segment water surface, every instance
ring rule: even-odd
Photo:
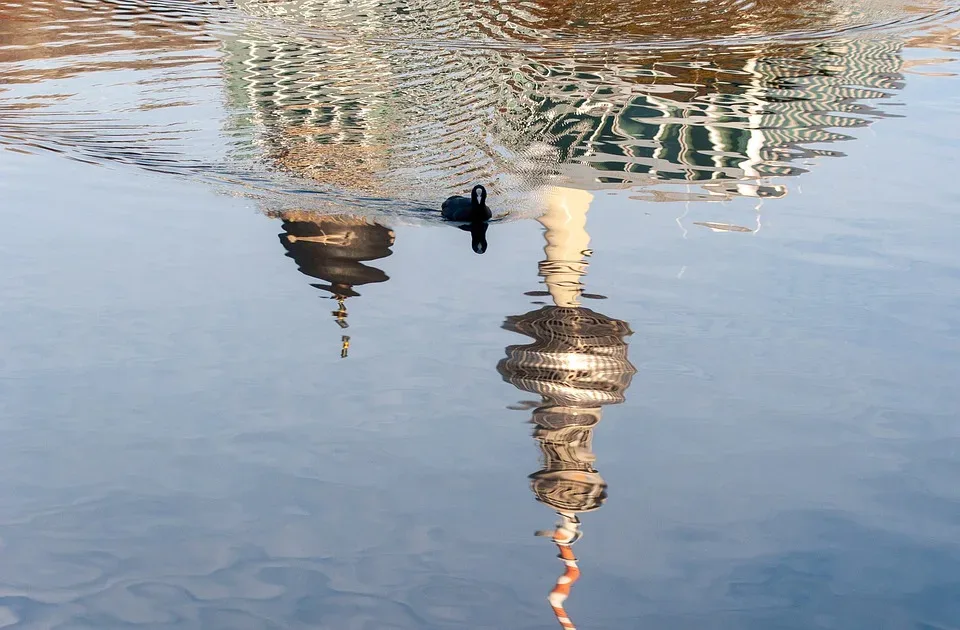
[[[960,522],[956,370],[960,353],[960,261],[956,213],[960,99],[956,6],[948,3],[696,2],[340,2],[0,1],[0,289],[0,628],[550,628],[898,628],[960,627]],[[478,181],[488,186],[497,219],[486,229],[487,253],[474,254],[471,233],[439,223],[435,208]]]

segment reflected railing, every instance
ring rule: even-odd
[[[555,189],[550,198],[549,208],[541,219],[546,240],[545,257],[538,269],[553,303],[522,315],[506,317],[503,328],[534,339],[527,345],[509,345],[497,368],[503,379],[521,390],[539,395],[542,399],[532,413],[533,435],[541,451],[541,469],[530,476],[532,490],[537,500],[551,507],[560,518],[553,529],[536,532],[550,538],[557,548],[565,568],[548,597],[552,610],[563,628],[575,628],[564,605],[580,573],[572,545],[582,537],[580,515],[600,508],[607,495],[607,485],[596,468],[592,444],[593,432],[602,417],[602,406],[621,403],[636,371],[628,359],[626,337],[632,334],[628,324],[581,306],[589,240],[586,230],[586,216],[592,197],[583,191]]]

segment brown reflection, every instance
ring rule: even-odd
[[[198,117],[194,112],[166,115],[162,110],[197,104],[196,82],[216,67],[212,53],[217,41],[206,30],[208,18],[221,10],[212,0],[35,0],[24,2],[0,0],[0,147],[27,154],[45,150],[88,164],[128,163],[147,170],[172,174],[201,173],[203,165],[196,156],[210,144],[190,143]]]
[[[495,0],[491,2],[467,3],[469,7],[482,16],[480,5],[493,20],[496,15],[511,15],[515,19],[498,29],[488,22],[491,32],[508,31],[518,39],[535,39],[537,32],[548,31],[555,36],[564,38],[583,37],[620,40],[626,37],[652,37],[677,38],[716,37],[720,35],[749,35],[823,26],[835,20],[838,13],[835,5],[828,1],[818,0],[799,3],[794,0],[766,0],[762,3],[732,0],[714,0],[708,3],[679,0],[656,0],[640,3],[624,3],[613,0],[554,0],[525,3],[524,11],[517,11],[508,0]]]
[[[288,256],[295,261],[300,272],[323,282],[310,285],[330,294],[339,307],[331,313],[341,329],[348,329],[346,299],[360,295],[354,287],[387,281],[389,277],[381,270],[363,263],[391,256],[395,237],[394,232],[388,228],[358,216],[344,215],[327,216],[304,212],[284,212],[279,214],[284,232],[279,236]],[[346,358],[349,350],[350,337],[344,334],[341,339],[341,357]]]
[[[211,47],[216,40],[204,32],[199,16],[213,10],[214,5],[206,2],[156,1],[146,4],[129,0],[90,2],[79,0],[33,0],[26,2],[0,1],[0,64],[21,64],[0,70],[4,84],[64,78],[86,71],[113,69],[142,69],[161,66],[177,66],[209,60],[168,54]],[[75,57],[70,63],[32,65],[25,62],[47,61]],[[114,56],[110,53],[149,53],[153,55],[138,54],[135,58]]]
[[[582,192],[558,190],[541,222],[545,226],[546,256],[539,269],[554,303],[523,315],[507,317],[503,328],[534,339],[527,345],[509,345],[497,368],[502,377],[522,391],[538,394],[542,400],[532,413],[533,435],[541,451],[541,469],[530,476],[531,488],[537,500],[556,510],[559,520],[554,528],[536,533],[550,538],[557,547],[565,569],[550,593],[548,601],[563,628],[575,628],[563,605],[580,573],[572,546],[581,536],[579,515],[598,509],[605,501],[607,485],[593,464],[596,458],[592,450],[592,433],[602,418],[602,406],[621,403],[636,371],[628,359],[626,337],[632,334],[628,324],[579,305],[589,238],[584,226],[591,197]]]
[[[341,35],[372,36],[387,34],[433,35],[445,40],[476,39],[478,34],[509,43],[535,43],[544,47],[569,45],[564,39],[576,37],[582,42],[609,39],[616,42],[656,38],[685,39],[768,34],[825,29],[842,25],[847,28],[890,16],[888,12],[881,16],[869,2],[839,4],[830,0],[766,0],[761,3],[748,0],[713,0],[708,3],[683,0],[654,0],[642,3],[624,3],[613,0],[529,0],[520,4],[506,0],[474,0],[423,2],[404,0],[383,0],[374,2],[332,3],[321,0],[237,0],[237,5],[250,14],[301,24],[332,29]]]

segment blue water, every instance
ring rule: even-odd
[[[675,200],[651,201],[657,182],[598,187],[584,209],[538,221],[537,201],[511,214],[504,183],[500,208],[508,219],[489,226],[485,255],[472,252],[469,234],[402,208],[392,215],[388,196],[345,192],[340,202],[367,222],[339,219],[374,243],[360,261],[325,250],[270,212],[314,202],[268,169],[255,177],[273,187],[265,198],[236,193],[237,168],[217,175],[228,187],[185,172],[186,157],[167,175],[109,159],[74,142],[65,154],[33,149],[7,133],[0,156],[0,625],[13,628],[551,628],[558,622],[546,598],[565,568],[550,537],[533,535],[564,519],[583,535],[572,546],[581,573],[563,607],[577,628],[960,629],[960,398],[956,367],[960,362],[960,194],[953,183],[960,164],[960,85],[955,41],[939,50],[905,42],[903,61],[934,61],[903,72],[884,117],[845,132],[852,140],[823,146],[844,155],[804,157],[807,173],[776,179],[789,193],[773,200],[735,194],[715,203],[695,194]],[[549,275],[545,241],[590,244],[575,260],[574,289]],[[96,103],[96,85],[136,86],[137,69],[91,72],[78,96]],[[202,162],[212,149],[201,134],[177,147]],[[356,279],[340,307],[331,294],[337,272]],[[204,107],[207,87],[178,86]],[[697,222],[743,226],[741,231],[711,230]]]

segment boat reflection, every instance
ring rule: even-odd
[[[580,515],[600,508],[607,495],[607,485],[593,464],[592,435],[602,417],[602,406],[621,403],[636,371],[628,359],[626,337],[633,333],[627,323],[580,306],[589,240],[585,227],[586,213],[592,197],[584,192],[556,189],[548,211],[540,220],[545,228],[546,258],[538,265],[553,304],[522,315],[507,317],[502,327],[534,339],[530,344],[509,346],[497,369],[504,379],[523,391],[538,394],[542,400],[532,413],[533,435],[541,451],[541,469],[530,476],[531,488],[537,500],[551,507],[560,518],[554,528],[536,533],[550,538],[557,547],[565,568],[548,598],[553,611],[563,628],[575,628],[563,605],[580,573],[572,546],[581,536]]]
[[[279,236],[288,256],[295,261],[301,273],[324,282],[310,285],[330,294],[337,302],[337,308],[332,314],[340,328],[348,329],[346,299],[360,295],[353,287],[388,281],[389,277],[383,270],[363,263],[391,256],[395,237],[394,232],[385,226],[370,221],[363,217],[348,215],[324,215],[294,211],[279,213],[284,231]],[[344,334],[341,339],[341,357],[347,358],[351,338]]]

